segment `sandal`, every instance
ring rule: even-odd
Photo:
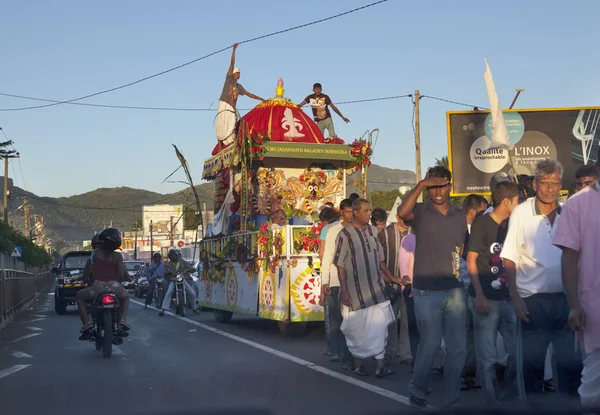
[[[353,374],[357,375],[358,376],[364,377],[369,376],[368,372],[366,372],[365,368],[361,366],[353,370]]]
[[[339,362],[340,360],[340,356],[335,354],[331,356],[329,360],[331,362]]]
[[[124,320],[123,320],[119,322],[121,328],[125,330],[129,330],[131,329],[131,325]]]
[[[92,321],[90,321],[80,329],[80,333],[84,333],[88,331],[93,328],[94,324]]]
[[[397,373],[387,366],[384,366],[377,370],[375,376],[378,378],[383,378],[394,375],[395,373]]]

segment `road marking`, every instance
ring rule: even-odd
[[[26,353],[18,351],[16,351],[12,353],[13,356],[17,358],[31,358],[34,357]]]
[[[312,370],[364,389],[408,406],[410,406],[409,398],[391,391],[340,373],[335,371],[270,347],[218,329],[185,317],[182,317],[165,310],[165,314],[198,327],[233,340],[247,345],[292,362],[300,365]],[[131,299],[130,301],[143,307],[143,303]],[[437,409],[428,405],[428,409],[432,410]],[[148,307],[158,311],[155,307],[150,306]]]
[[[34,327],[26,327],[29,329],[35,331],[40,331],[44,330],[42,328]]]
[[[46,315],[38,314],[32,314],[31,316],[40,318],[44,318],[48,317]]]
[[[34,337],[43,334],[41,333],[32,333],[18,338],[12,341],[11,342],[11,343],[15,343],[21,340],[22,340]]]
[[[45,316],[44,318],[38,318],[26,321],[21,322],[21,323],[26,324],[33,322],[45,320]]]
[[[49,294],[48,292],[48,296],[53,296],[56,294],[54,292],[50,292]]]
[[[32,365],[17,365],[10,368],[2,370],[0,370],[0,379],[20,371]]]

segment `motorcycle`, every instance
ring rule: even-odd
[[[185,311],[187,300],[187,296],[185,288],[185,277],[182,273],[178,273],[175,278],[173,282],[175,285],[175,313],[180,316],[185,317]]]
[[[159,309],[163,306],[162,305],[164,298],[164,291],[163,284],[164,280],[161,278],[156,278],[154,284],[155,284],[155,288],[153,294],[154,298],[153,299],[157,308]]]
[[[95,343],[95,347],[97,351],[102,351],[102,356],[107,358],[112,356],[112,345],[121,345],[123,342],[123,338],[129,335],[126,329],[119,326],[119,311],[120,303],[118,297],[112,293],[106,293],[98,296],[92,303],[88,305],[93,324],[93,329],[82,334],[79,340],[87,340]]]

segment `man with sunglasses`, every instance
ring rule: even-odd
[[[429,169],[425,179],[419,182],[407,196],[400,207],[398,215],[404,222],[411,225],[416,238],[415,257],[412,283],[414,299],[415,313],[420,334],[420,341],[415,362],[413,376],[409,386],[409,399],[412,406],[423,408],[427,406],[427,396],[430,392],[428,386],[428,377],[443,338],[446,346],[443,386],[442,406],[446,407],[458,404],[461,382],[461,376],[466,356],[467,314],[466,295],[460,269],[460,263],[467,227],[466,216],[460,207],[452,205],[449,200],[451,173],[448,169],[439,166]],[[429,197],[424,203],[417,203],[417,199],[426,188]]]

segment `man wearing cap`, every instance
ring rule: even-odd
[[[233,48],[230,66],[228,70],[222,93],[219,101],[216,125],[216,133],[219,143],[213,152],[213,155],[222,149],[234,142],[237,118],[236,113],[236,106],[238,95],[245,95],[253,99],[261,101],[265,101],[264,99],[249,92],[243,86],[237,82],[241,76],[239,68],[235,68],[235,52],[239,43],[234,43]]]

